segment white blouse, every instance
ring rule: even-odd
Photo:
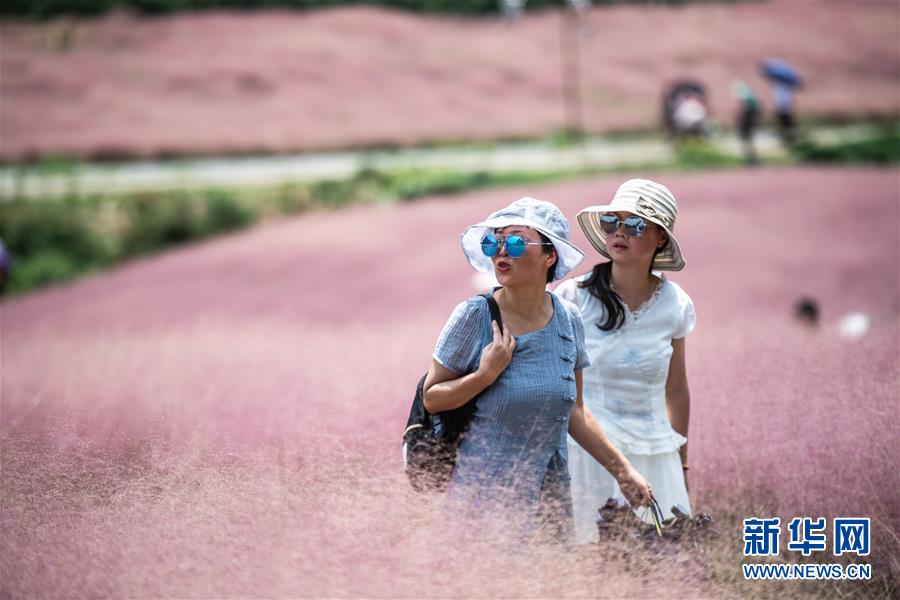
[[[581,310],[585,329],[585,346],[592,364],[583,371],[583,397],[585,404],[597,419],[608,438],[623,452],[634,454],[657,454],[676,450],[688,440],[671,428],[666,407],[665,388],[672,351],[671,340],[684,338],[694,329],[696,319],[693,301],[681,287],[662,276],[654,293],[634,313],[625,306],[625,321],[619,329],[603,331],[596,325],[604,320],[605,313],[602,303],[585,288],[578,287],[577,283],[587,279],[587,275],[565,281],[554,290],[561,297],[574,303]]]

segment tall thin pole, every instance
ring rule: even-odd
[[[580,67],[580,12],[571,8],[565,8],[561,11],[560,22],[560,59],[561,81],[564,109],[565,129],[568,134],[577,137],[582,137],[585,133],[582,101]]]

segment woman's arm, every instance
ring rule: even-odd
[[[685,347],[685,338],[672,340],[673,352],[670,361],[669,372],[666,384],[666,401],[669,420],[674,430],[686,438],[688,437],[690,409],[690,394],[686,372]],[[686,442],[679,450],[680,457],[687,483],[688,453],[688,446]]]
[[[577,393],[576,403],[570,418],[568,431],[572,438],[605,468],[610,472],[617,481],[623,494],[632,506],[642,506],[650,503],[651,491],[650,485],[637,471],[625,457],[608,439],[588,408],[584,405],[582,395],[582,370],[575,370]]]
[[[508,328],[504,326],[502,335],[496,321],[492,321],[493,340],[482,350],[479,367],[476,371],[462,376],[440,364],[433,357],[424,385],[423,403],[426,410],[432,414],[458,408],[473,398],[493,383],[506,368],[511,360],[515,345],[515,339],[510,333]]]

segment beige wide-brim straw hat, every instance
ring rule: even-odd
[[[640,216],[664,229],[668,236],[668,244],[658,252],[651,266],[651,270],[670,271],[680,271],[686,264],[677,240],[674,235],[674,228],[677,215],[677,204],[671,191],[663,185],[647,179],[631,179],[620,185],[611,203],[607,205],[590,206],[580,211],[577,216],[578,223],[594,248],[605,257],[611,258],[606,243],[606,236],[600,225],[601,214],[613,212],[628,212]]]
[[[586,254],[569,241],[569,225],[563,213],[552,203],[524,196],[506,207],[491,214],[485,220],[466,228],[461,236],[461,246],[470,264],[479,272],[491,276],[495,275],[492,259],[484,254],[481,247],[482,238],[496,229],[514,225],[527,226],[539,231],[549,239],[557,253],[558,259],[554,275],[556,280],[562,278],[584,260]]]

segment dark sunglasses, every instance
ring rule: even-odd
[[[625,235],[631,237],[641,237],[647,226],[647,222],[642,217],[636,216],[631,216],[621,221],[616,215],[610,214],[605,214],[600,216],[600,222],[601,228],[605,234],[611,235],[616,233],[620,225],[624,227]]]
[[[499,251],[501,247],[505,247],[507,255],[513,258],[521,257],[525,252],[528,245],[553,245],[549,242],[545,242],[531,241],[519,235],[502,236],[497,236],[493,234],[488,234],[481,240],[481,247],[484,254],[489,257],[495,256]]]

